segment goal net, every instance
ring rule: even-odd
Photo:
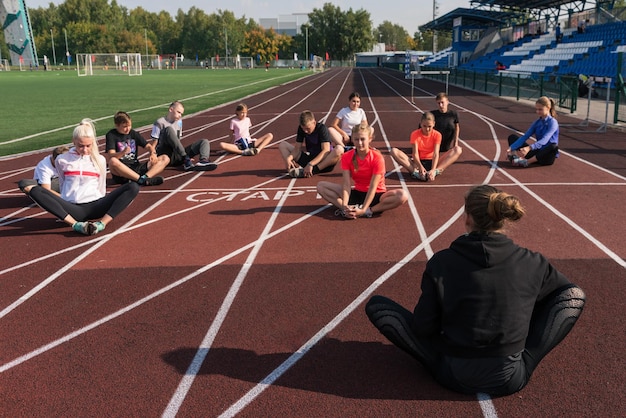
[[[129,76],[142,75],[142,62],[141,55],[137,53],[107,54],[97,54],[81,53],[77,55],[77,72],[79,76],[110,75],[127,75]]]
[[[210,68],[213,69],[227,68],[232,69],[253,69],[253,61],[252,57],[246,57],[230,56],[228,57],[212,57],[210,60]]]
[[[323,72],[324,70],[325,63],[322,57],[320,56],[314,55],[311,64],[312,64],[312,68],[314,72]]]
[[[142,61],[144,65],[145,65],[147,69],[156,69],[161,70],[163,65],[162,62],[162,58],[158,55],[143,55],[142,57]]]
[[[0,59],[0,71],[10,71],[11,69],[9,63],[7,59]]]

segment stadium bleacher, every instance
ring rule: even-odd
[[[560,75],[575,75],[582,74],[603,77],[614,77],[617,73],[617,57],[615,53],[624,50],[622,44],[626,44],[626,21],[587,26],[585,33],[578,33],[575,28],[564,30],[561,42],[557,43],[553,32],[534,37],[521,39],[511,44],[506,45],[488,54],[460,65],[459,68],[480,72],[495,72],[494,63],[495,59],[501,62],[508,68],[500,71],[503,75],[512,74],[525,74],[532,77]]]

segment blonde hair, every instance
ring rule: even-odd
[[[524,209],[517,197],[501,191],[490,185],[481,185],[473,187],[469,190],[465,197],[465,211],[472,219],[474,223],[474,230],[478,232],[493,232],[503,229],[506,221],[516,221],[522,218],[525,213]]]
[[[425,112],[424,112],[421,117],[420,124],[426,121],[432,121],[434,124],[435,120],[435,117],[433,113],[429,111]]]
[[[353,139],[355,134],[359,132],[365,132],[369,139],[373,139],[374,130],[371,126],[366,123],[362,122],[362,123],[353,127],[352,134]],[[357,154],[356,149],[355,149],[352,160],[353,168],[354,166],[355,171],[358,171],[358,167]],[[374,151],[378,152],[379,150],[369,147]]]
[[[555,109],[556,105],[554,100],[546,96],[541,96],[541,97],[537,99],[536,104],[538,104],[546,107],[549,109],[550,115],[554,118],[556,118],[557,114]]]
[[[96,139],[96,131],[94,123],[90,118],[85,118],[76,126],[73,132],[73,141],[74,145],[77,145],[77,141],[81,138],[91,138],[93,142],[90,148],[90,157],[92,162],[99,170],[102,175],[106,175],[106,167],[103,167],[100,162],[99,155],[98,145]]]

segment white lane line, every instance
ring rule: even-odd
[[[257,256],[262,246],[266,241],[274,224],[290,193],[289,193],[296,180],[295,178],[290,181],[289,185],[277,205],[255,244],[230,288],[208,331],[200,345],[192,361],[179,384],[168,405],[162,415],[164,417],[174,417],[185,399],[222,325],[228,314],[236,296]]]
[[[275,381],[294,365],[312,348],[324,337],[334,329],[342,322],[376,290],[381,285],[414,258],[423,250],[425,246],[431,242],[444,232],[461,216],[463,211],[461,209],[447,222],[438,229],[424,241],[407,254],[398,262],[377,279],[346,307],[328,323],[306,342],[287,359],[230,407],[220,415],[220,418],[225,417],[232,417],[239,413],[266,389],[270,387]]]
[[[119,230],[106,235],[101,240],[80,254],[66,265],[48,277],[30,290],[25,294],[5,308],[0,313],[0,319],[7,315],[23,303],[28,300],[74,266],[79,263],[105,244],[121,233]],[[146,209],[122,226],[122,229],[132,225],[144,216],[150,213],[152,209],[152,207]],[[159,203],[168,199],[172,194],[162,198]],[[199,173],[187,182],[189,183],[195,178],[201,175],[201,173]],[[179,187],[184,187],[185,183]],[[156,203],[153,207],[157,205]]]
[[[13,360],[0,366],[0,373],[4,372],[44,353],[60,345],[86,333],[119,317],[144,304],[172,290],[205,272],[231,259],[248,250],[258,243],[254,241],[226,255],[174,282],[119,310],[75,331],[36,349]],[[329,207],[328,204],[308,213],[271,233],[265,238],[268,239],[275,237],[316,215]]]
[[[219,417],[232,417],[239,413],[266,389],[270,387],[278,378],[294,365],[315,345],[345,319],[379,287],[424,249],[430,248],[430,242],[449,229],[464,212],[464,205],[431,235],[422,237],[422,242],[402,259],[378,278],[338,315],[273,371],[224,412]],[[489,418],[497,418],[495,407],[488,396],[484,395],[481,401],[481,408],[486,408],[493,411],[493,415],[489,415]],[[501,148],[492,124],[485,121],[490,128],[496,148],[495,155],[495,161],[499,159]],[[497,167],[492,164],[484,181],[487,182],[494,176]],[[382,122],[378,125],[382,127]]]

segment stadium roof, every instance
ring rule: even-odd
[[[456,18],[461,17],[464,24],[469,25],[498,26],[506,26],[511,22],[528,20],[529,16],[535,15],[537,11],[552,10],[556,10],[558,16],[558,9],[565,5],[570,5],[571,9],[579,11],[584,9],[586,0],[528,0],[521,2],[518,0],[470,0],[470,4],[476,8],[458,8],[419,27],[420,31],[433,30],[451,31],[453,27],[453,23]],[[614,3],[614,0],[596,0],[595,3]]]
[[[518,0],[472,0],[470,4],[477,4],[481,6],[496,6],[528,10],[537,9],[557,8],[566,4],[573,3],[575,0],[528,0],[521,2]]]
[[[453,22],[456,18],[461,17],[465,25],[472,25],[495,26],[505,25],[511,20],[522,15],[520,12],[499,11],[476,9],[458,8],[419,27],[420,31],[433,30],[440,30],[451,31],[453,27]]]

